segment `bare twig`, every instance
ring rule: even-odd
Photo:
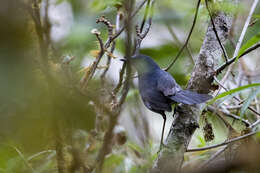
[[[116,43],[115,41],[112,41],[112,45],[110,51],[111,52],[107,55],[107,59],[106,66],[102,74],[101,75],[101,79],[103,87],[105,88],[104,86],[106,73],[108,72],[111,62],[111,53],[112,55],[115,49]],[[103,16],[97,20],[97,23],[102,22],[107,26],[108,30],[108,34],[109,38],[112,38],[113,36],[113,28],[114,28],[112,24]],[[117,32],[120,26],[120,18],[121,14],[118,8],[116,19],[116,23],[115,32]],[[113,95],[113,93],[109,92],[110,95]]]
[[[119,81],[115,88],[113,90],[110,95],[112,100],[116,99],[115,98],[115,96],[119,90],[122,84],[124,74],[126,66],[126,64],[124,63],[122,68],[119,73]],[[117,33],[120,27],[120,21],[121,15],[122,15],[120,11],[118,10],[116,18],[116,31]]]
[[[254,12],[259,0],[254,0],[254,1],[251,7],[249,14],[247,18],[244,26],[239,39],[237,43],[235,51],[233,57],[239,56],[238,55],[239,51],[241,47],[245,34],[250,23],[251,17],[252,19],[253,12]]]
[[[148,22],[148,25],[144,31],[143,32],[143,28],[139,28],[138,24],[136,27],[136,32],[137,38],[136,36],[135,44],[134,55],[138,54],[139,52],[142,40],[145,38],[149,31],[151,27],[153,14],[152,11],[152,9],[154,5],[155,0],[154,0],[151,5],[149,12],[149,18],[147,24]]]
[[[30,172],[35,173],[35,171],[31,165],[30,165],[28,161],[24,156],[20,150],[16,147],[14,146],[9,146],[12,148],[17,152],[19,156],[23,161],[26,166],[27,166],[30,171]]]
[[[166,146],[160,152],[157,159],[151,172],[153,173],[166,172],[179,172],[182,166],[184,154],[193,134],[195,130],[198,126],[198,118],[201,112],[201,107],[199,106],[178,105],[178,106],[174,114],[174,119],[165,144]],[[212,29],[212,24],[210,23],[207,30],[203,43],[200,50],[200,53],[196,60],[195,66],[190,78],[187,89],[195,90],[195,91],[203,93],[209,93],[213,78],[212,79],[211,75],[214,71],[214,62],[223,54],[219,46],[214,33]],[[218,32],[223,40],[227,39],[228,33],[231,27],[232,21],[232,16],[227,14],[223,12],[219,12],[215,17],[214,15],[214,21],[216,21],[217,29],[223,32]],[[226,28],[221,27],[223,24]]]
[[[234,62],[235,62],[236,58],[237,60],[237,55],[236,57],[234,57],[231,59],[230,59],[224,64],[217,68],[217,70],[215,72],[216,76],[217,75],[222,72],[225,68]],[[260,42],[258,43],[253,46],[249,48],[245,51],[238,57],[239,58],[240,58],[254,50],[258,48],[259,46],[260,48]]]
[[[260,116],[260,113],[258,112],[253,108],[249,106],[248,109],[254,113],[256,114],[254,115]],[[219,80],[218,82],[218,80],[215,76],[214,79],[225,91],[228,91],[228,89],[221,84]],[[233,97],[233,98],[240,102],[241,102],[241,101],[238,97],[234,96]]]
[[[122,108],[122,104],[123,104],[126,98],[130,85],[131,69],[129,65],[127,65],[127,60],[124,64],[122,69],[126,69],[126,78],[124,84],[123,82],[123,87],[122,94],[118,102],[113,105],[112,104],[112,108],[113,116],[109,117],[109,125],[108,129],[105,134],[104,141],[101,148],[99,154],[98,152],[97,162],[95,166],[96,167],[96,171],[97,173],[101,173],[105,157],[109,152],[111,147],[113,136],[113,131],[115,127]],[[127,33],[125,46],[126,48],[126,59],[129,59],[131,56],[131,27],[131,17],[133,6],[133,1],[131,0],[127,0],[129,1],[125,1],[125,7],[127,12],[127,16],[125,21],[126,35]],[[123,75],[125,70],[121,70],[120,74],[120,78],[123,79]],[[122,80],[120,80],[118,86],[119,86],[117,90],[120,88]]]
[[[144,16],[140,29],[141,33],[143,31],[143,27],[144,27],[148,14],[149,10],[150,0],[148,0],[147,3],[145,11]]]
[[[120,71],[119,76],[119,81],[116,87],[114,88],[113,93],[115,96],[121,87],[123,83],[123,79],[126,68],[126,63],[124,63]],[[144,33],[142,36],[140,33],[140,30],[138,33],[140,34],[139,37],[137,37],[138,41],[138,45],[136,39],[135,48],[133,49],[137,50],[137,49],[139,50],[141,42],[144,38],[148,32],[150,28],[151,24],[151,16],[148,20],[149,24],[148,28]],[[141,8],[145,3],[148,0],[146,0],[142,2],[135,12],[131,15],[130,19],[140,10],[140,6]],[[120,33],[122,29],[126,27],[126,25],[124,25],[124,27],[119,31],[117,32]],[[149,5],[147,5],[146,8],[147,11],[149,6]],[[146,16],[143,21],[147,18]],[[150,0],[149,1],[150,3]]]
[[[229,146],[226,146],[224,147],[219,150],[214,154],[207,160],[199,166],[201,167],[199,168],[204,168],[206,166],[211,162],[214,160],[225,151],[228,147]]]
[[[208,11],[212,25],[213,30],[216,36],[218,42],[220,46],[224,56],[226,63],[228,60],[229,59],[225,49],[221,42],[221,41],[218,35],[214,21],[212,16],[211,11],[208,5],[208,0],[206,0],[205,3],[206,3],[206,7]]]
[[[94,29],[93,31],[92,29],[92,32],[96,37],[99,42],[100,48],[100,49],[99,53],[97,57],[91,66],[89,71],[86,76],[83,77],[82,82],[82,88],[86,88],[89,82],[92,78],[96,70],[101,59],[105,52],[105,50],[103,42],[101,38],[100,37],[100,32],[98,30]]]
[[[178,53],[175,58],[165,70],[166,71],[168,71],[173,65],[177,60],[186,46],[187,46],[188,43],[192,33],[195,26],[198,14],[200,4],[201,0],[198,0],[197,7],[196,5],[196,10],[192,25],[192,26],[189,33],[187,38],[183,46]]]
[[[130,87],[131,70],[131,67],[127,66],[126,69],[126,78],[124,84],[123,91],[122,89],[122,94],[118,102],[118,106],[121,106],[124,102],[125,100]],[[127,63],[126,61],[125,63]]]
[[[111,57],[108,53],[107,58],[106,66],[102,74],[101,75],[101,79],[103,82],[104,84],[104,80],[107,72],[108,72],[111,62]],[[111,50],[110,51],[112,55],[115,49],[115,44],[117,43],[113,42],[112,43]]]
[[[253,129],[254,128],[260,124],[260,119],[258,119],[258,120],[254,122],[254,123],[249,126],[249,128]]]
[[[207,150],[215,148],[222,146],[238,141],[254,135],[260,132],[260,130],[256,130],[258,131],[251,132],[245,135],[240,136],[226,141],[219,144],[212,145],[210,146],[198,148],[195,148],[187,149],[186,152],[193,152]]]
[[[90,70],[87,76],[84,77],[82,81],[82,87],[85,88],[88,84],[89,80],[90,81],[94,74],[97,68],[99,63],[105,52],[106,49],[110,47],[110,44],[123,32],[126,27],[126,24],[115,34],[112,36],[112,26],[110,22],[102,16],[101,18],[97,20],[97,23],[102,22],[108,27],[109,31],[109,36],[107,40],[104,44],[100,37],[98,35],[100,34],[95,34],[98,40],[100,45],[100,49],[101,49],[98,56],[91,66]],[[148,0],[144,0],[138,7],[130,17],[130,20],[135,16],[145,3]]]
[[[254,0],[253,4],[252,5],[248,16],[246,20],[243,28],[238,41],[236,45],[235,51],[234,51],[232,59],[235,57],[237,57],[243,41],[245,34],[250,23],[251,18],[258,2],[258,0]],[[226,73],[223,78],[222,77],[221,83],[224,83],[229,75],[231,71],[233,65],[230,65]]]
[[[105,24],[107,27],[108,31],[108,35],[110,39],[113,37],[113,26],[110,21],[109,21],[104,17],[106,16],[102,16],[96,20],[96,23],[100,23],[100,22]]]
[[[116,87],[114,88],[113,93],[113,94],[117,94],[117,93],[121,87],[123,82],[123,78],[125,71],[126,67],[126,63],[124,63],[120,71],[119,76],[119,81]]]
[[[108,39],[106,43],[105,44],[105,48],[108,47],[109,47],[109,46],[113,40],[114,40],[125,30],[126,26],[126,23],[111,39]],[[131,19],[137,14],[146,2],[148,0],[144,0],[137,8],[132,14],[130,18]]]
[[[180,40],[178,38],[176,34],[173,29],[172,29],[168,23],[165,23],[166,26],[168,30],[171,35],[175,40],[180,47],[182,44]],[[193,58],[190,48],[188,47],[189,43],[186,45],[186,49],[188,54],[190,58],[192,63],[195,64],[194,60],[194,56]]]
[[[231,113],[230,113],[220,110],[215,109],[213,106],[208,105],[207,107],[207,111],[208,110],[211,112],[220,112],[225,115],[236,120],[243,122],[247,127],[251,125],[248,120],[246,120],[242,118]]]

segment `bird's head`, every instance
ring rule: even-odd
[[[148,56],[140,54],[139,54],[132,56],[129,60],[129,61],[132,67],[134,67],[137,71],[139,75],[140,75],[151,72],[154,70],[158,69],[159,67],[154,61],[153,59]]]

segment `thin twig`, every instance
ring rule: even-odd
[[[250,23],[251,18],[258,2],[258,0],[254,0],[253,4],[252,5],[248,16],[246,20],[243,28],[238,41],[236,45],[235,51],[234,51],[232,59],[233,59],[238,56],[239,51],[241,47],[245,34]],[[226,73],[223,78],[222,77],[221,83],[224,83],[229,75],[231,71],[233,65],[230,65]]]
[[[28,161],[24,156],[20,150],[16,147],[14,146],[9,146],[15,150],[23,161],[26,166],[27,166],[32,173],[35,173],[35,171],[32,166],[28,163]]]
[[[170,34],[175,40],[180,47],[182,44],[180,40],[178,38],[176,34],[173,29],[172,29],[168,23],[165,23],[166,26]],[[195,64],[195,61],[193,60],[195,60],[193,56],[192,55],[190,48],[188,47],[189,43],[188,43],[185,48],[186,48],[188,54],[192,62],[192,64]]]
[[[123,82],[123,78],[125,71],[126,67],[126,63],[124,63],[120,71],[119,76],[119,81],[117,85],[114,89],[113,92],[114,95],[117,94],[117,93],[121,87]]]
[[[107,26],[108,32],[108,37],[111,39],[113,36],[113,26],[110,21],[109,21],[104,17],[106,16],[102,16],[96,20],[96,23],[100,23],[100,22],[105,24]]]
[[[187,45],[189,41],[190,38],[195,26],[198,14],[200,4],[201,0],[198,0],[197,7],[196,5],[196,10],[192,25],[192,26],[189,33],[187,38],[184,44],[178,53],[175,58],[165,70],[166,71],[167,71],[172,67],[179,57],[184,49]]]
[[[140,30],[142,32],[147,18],[149,10],[150,0],[148,0],[147,3],[145,11],[143,20],[141,25]]]
[[[107,73],[109,69],[111,62],[111,57],[108,53],[107,58],[106,67],[105,68],[101,75],[101,79],[104,85],[104,80]],[[115,44],[117,43],[113,42],[112,43],[111,50],[110,51],[112,55],[115,49]]]
[[[237,57],[238,56],[234,57],[231,59],[230,59],[224,64],[217,68],[217,70],[215,72],[216,75],[220,74],[225,68],[231,64],[236,61]],[[258,48],[259,46],[260,48],[260,42],[257,43],[253,46],[249,48],[241,54],[238,58],[238,59],[249,53],[254,50]]]
[[[208,0],[206,0],[205,3],[206,3],[206,7],[208,11],[212,25],[212,27],[218,42],[220,46],[224,56],[226,63],[228,60],[229,59],[225,49],[221,42],[221,41],[218,35],[217,30],[215,25],[214,20],[212,16],[211,12],[208,5]]]
[[[117,85],[113,90],[110,95],[112,100],[114,100],[115,96],[119,90],[122,84],[124,74],[126,66],[126,64],[124,63],[122,68],[119,73],[119,81]],[[116,20],[116,31],[117,33],[120,27],[120,16],[122,15],[118,9]]]
[[[260,119],[258,119],[258,120],[253,123],[253,124],[248,127],[252,129],[254,128],[260,124]]]
[[[130,66],[127,64],[125,64],[129,61],[124,62],[123,68],[125,65],[126,67],[126,77],[125,81],[123,85],[123,89],[122,94],[118,102],[112,106],[112,111],[114,115],[109,118],[109,126],[105,134],[104,141],[100,150],[98,154],[96,165],[95,165],[97,173],[101,173],[102,171],[103,166],[105,158],[105,157],[109,152],[112,142],[113,136],[113,132],[122,108],[122,104],[123,104],[126,98],[130,85],[131,70]],[[126,49],[126,59],[129,59],[131,55],[131,28],[130,30],[131,24],[131,17],[133,5],[133,1],[129,1],[125,1],[126,9],[128,9],[127,12],[127,17],[125,22],[126,34],[126,41],[125,45]],[[123,78],[124,71],[125,70],[121,70],[122,76]]]
[[[155,0],[154,0],[151,5],[149,12],[149,18],[147,24],[148,22],[148,25],[143,32],[143,29],[140,29],[138,25],[136,25],[136,35],[135,44],[134,55],[137,55],[139,52],[141,45],[141,43],[148,33],[151,27],[153,14],[152,11],[154,4]]]
[[[108,39],[106,43],[105,44],[105,48],[109,47],[109,46],[113,40],[114,40],[125,30],[126,26],[126,23],[111,39]],[[130,18],[131,19],[139,12],[142,7],[146,2],[148,0],[144,0],[137,8],[132,14]]]
[[[239,56],[238,55],[240,49],[245,35],[248,27],[250,23],[253,13],[254,12],[259,0],[254,0],[254,1],[251,7],[249,14],[247,18],[244,26],[239,39],[237,43],[235,51],[233,57]]]
[[[91,66],[89,71],[86,76],[83,77],[82,82],[82,88],[86,88],[87,87],[89,82],[92,78],[93,77],[96,70],[101,59],[105,52],[105,50],[103,42],[101,38],[100,37],[100,32],[96,30],[92,31],[92,32],[96,37],[99,42],[100,48],[100,49],[99,53],[97,57]]]
[[[105,52],[105,50],[107,50],[112,42],[123,32],[126,27],[126,23],[116,34],[112,36],[111,31],[109,30],[109,36],[104,45],[103,42],[99,36],[99,34],[95,34],[98,40],[100,45],[100,49],[101,49],[98,56],[91,66],[90,71],[88,74],[88,76],[85,76],[82,83],[83,88],[87,88],[85,87],[89,84],[88,83],[92,78],[97,68],[99,63]],[[145,3],[148,0],[144,0],[140,5],[130,17],[130,20],[135,16]],[[110,29],[110,22],[108,23],[107,19],[105,19],[102,15],[103,19],[99,20],[97,20],[97,23],[102,22],[106,25],[107,25],[109,29]]]
[[[127,66],[126,69],[126,75],[127,73],[126,78],[124,84],[123,91],[122,89],[122,94],[118,102],[118,106],[121,106],[124,102],[125,100],[130,87],[131,70],[131,67]],[[127,63],[126,61],[125,63]]]
[[[35,154],[34,154],[26,159],[28,160],[26,161],[30,161],[39,156],[47,153],[54,153],[57,151],[53,150],[46,150],[44,151],[39,152]]]
[[[240,136],[226,141],[219,144],[217,144],[205,147],[197,148],[195,148],[187,149],[186,152],[193,152],[207,150],[215,148],[222,146],[238,141],[246,138],[256,134],[260,132],[260,130],[256,130],[258,131],[251,132],[245,135]]]
[[[214,79],[225,91],[228,91],[228,89],[221,84],[219,80],[218,82],[218,80],[215,76]],[[249,106],[248,109],[254,113],[258,116],[260,116],[260,113],[258,112],[253,108]],[[239,97],[234,96],[233,97],[233,98],[240,102],[242,101],[238,98]]]
[[[224,147],[219,150],[214,154],[207,160],[200,165],[200,168],[204,168],[206,166],[211,162],[214,160],[228,148],[228,146],[226,146]]]
[[[246,120],[240,117],[230,113],[220,110],[215,109],[213,106],[208,105],[207,107],[207,111],[208,110],[211,112],[220,112],[229,117],[239,121],[242,121],[247,127],[251,125],[248,120]]]

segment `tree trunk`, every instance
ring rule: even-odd
[[[163,148],[159,154],[157,159],[154,164],[154,166],[151,171],[153,173],[161,172],[166,173],[171,172],[179,172],[183,162],[184,154],[187,148],[192,136],[194,132],[198,126],[198,119],[201,111],[201,105],[192,106],[180,104],[177,108],[175,112],[174,119],[169,133],[166,142],[166,147]],[[210,23],[207,30],[202,47],[201,47],[199,55],[196,60],[194,69],[192,73],[191,78],[188,84],[188,89],[194,90],[200,93],[209,93],[213,79],[214,75],[214,68],[219,58],[221,58],[223,52],[222,51],[219,43],[213,30],[212,24],[209,19]],[[230,14],[226,14],[222,12],[219,12],[213,17],[216,28],[219,37],[222,43],[226,41],[231,27],[232,21],[232,17]]]

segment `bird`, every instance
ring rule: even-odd
[[[193,105],[202,103],[212,98],[213,97],[207,94],[202,94],[192,91],[188,90],[184,90],[180,87],[172,76],[167,72],[161,69],[157,63],[150,57],[146,55],[140,54],[136,54],[129,58],[130,65],[136,69],[138,76],[138,86],[141,97],[145,107],[154,112],[160,114],[163,118],[163,124],[160,143],[160,150],[163,145],[163,138],[166,120],[166,116],[165,112],[172,112],[172,104],[183,103],[181,104]]]

